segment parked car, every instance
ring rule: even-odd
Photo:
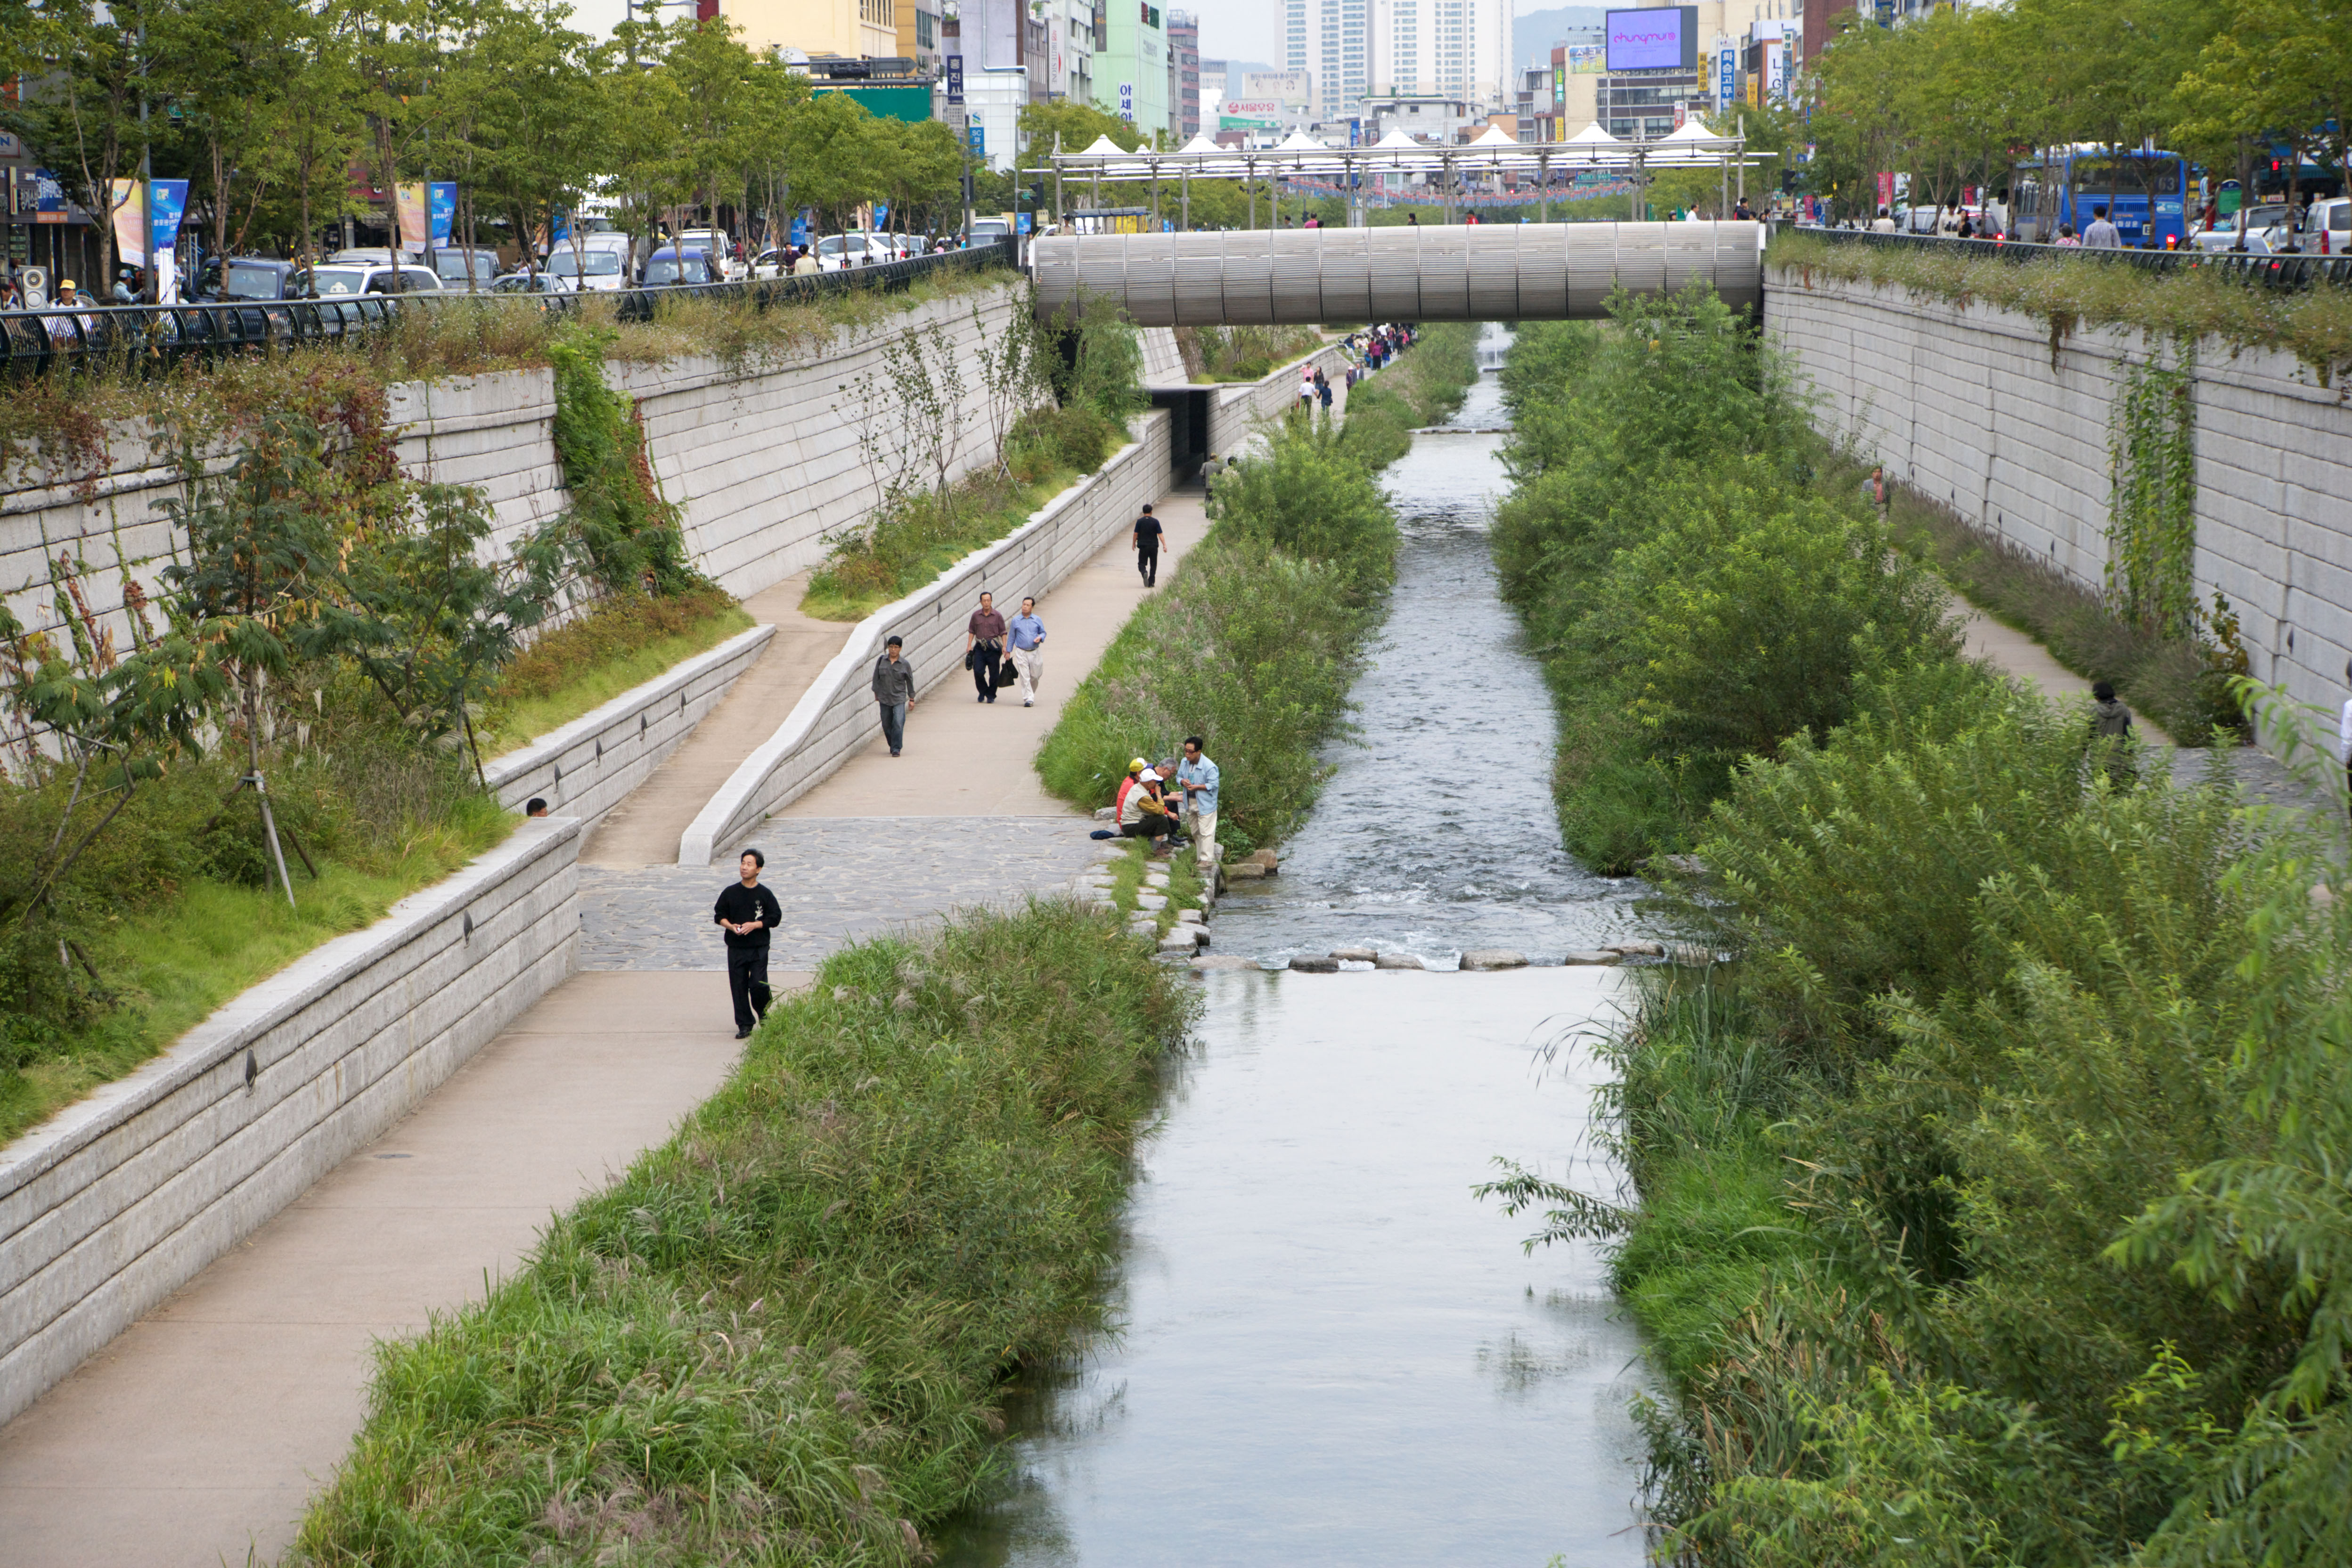
[[[389,265],[337,262],[299,271],[289,284],[292,298],[326,300],[352,298],[373,294],[436,293],[446,291],[441,278],[431,269],[418,264]]]
[[[772,279],[788,275],[791,264],[788,253],[783,247],[773,247],[761,251],[751,265],[751,277],[755,279]]]
[[[630,239],[626,235],[583,235],[577,246],[570,239],[558,242],[542,262],[542,273],[566,279],[568,283],[588,291],[613,291],[631,286]]]
[[[712,258],[719,268],[723,280],[739,280],[748,275],[748,269],[739,258],[740,249],[724,230],[703,228],[684,230],[676,235],[672,243],[677,247],[686,249],[700,249]]]
[[[266,258],[231,257],[221,264],[215,276],[199,290],[199,299],[236,302],[239,300],[277,301],[297,297],[289,291],[289,282],[299,268],[297,262]]]
[[[546,270],[533,272],[518,271],[499,277],[489,285],[490,291],[501,294],[529,293],[553,294],[575,292],[575,286],[570,279]]]
[[[499,259],[495,249],[455,247],[428,252],[425,259],[442,279],[446,288],[460,290],[467,289],[469,262],[474,286],[488,289],[500,274]]]
[[[2239,216],[2243,216],[2243,250],[2254,254],[2270,254],[2273,248],[2272,233],[2288,212],[2284,203],[2259,203],[2247,207],[2241,216],[2219,218],[2213,230],[2201,231],[2191,237],[2194,247],[2200,251],[2229,252],[2238,250],[2241,233]]]
[[[999,242],[1012,237],[1013,227],[1009,221],[1000,217],[975,217],[965,237],[968,246],[976,246]]]
[[[719,267],[708,251],[697,247],[670,246],[655,250],[646,264],[643,281],[646,288],[714,283],[726,280]]]

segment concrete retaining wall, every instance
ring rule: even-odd
[[[485,770],[488,784],[505,807],[519,811],[533,796],[546,799],[551,811],[591,826],[638,784],[683,742],[725,696],[737,678],[759,658],[775,632],[772,626],[757,626],[679,665],[530,744],[489,762]]]
[[[1951,507],[1983,531],[2025,548],[2093,590],[2103,588],[2108,555],[2110,416],[2129,365],[2148,361],[2156,349],[2137,331],[2080,329],[2056,341],[2047,323],[1992,307],[1777,271],[1768,278],[1766,327],[1819,396],[1815,423],[1902,483]],[[2199,346],[2192,385],[2197,475],[2193,577],[2200,602],[2218,590],[2239,610],[2255,675],[2332,712],[2346,699],[2345,660],[2352,654],[2352,410],[2344,387],[2328,388],[2291,354],[2208,342]]]
[[[1242,451],[1263,421],[1278,417],[1297,405],[1303,366],[1295,361],[1255,383],[1223,384],[1211,405],[1209,451],[1221,458]],[[1323,370],[1328,379],[1343,385],[1348,359],[1336,344],[1318,350],[1306,358],[1306,363]],[[1335,407],[1345,391],[1335,394]]]
[[[680,838],[679,865],[703,866],[828,775],[879,733],[869,674],[889,635],[900,636],[922,692],[951,677],[962,679],[961,641],[969,610],[984,589],[1009,605],[1028,595],[1042,596],[1129,527],[1141,506],[1164,492],[1170,463],[1168,416],[1155,411],[1131,422],[1134,439],[1092,475],[1055,498],[1006,539],[971,554],[925,588],[873,614],[851,631],[844,649],[826,668],[772,737],[747,757]]]
[[[861,521],[876,501],[871,474],[858,449],[859,379],[881,375],[885,347],[907,331],[942,333],[966,381],[953,472],[959,477],[990,456],[992,432],[971,347],[1005,331],[1024,296],[1019,284],[929,303],[841,332],[783,364],[731,366],[709,358],[607,367],[607,382],[639,397],[651,460],[666,497],[682,507],[688,547],[704,569],[738,596],[757,592],[821,559],[824,536]],[[0,474],[0,597],[30,630],[61,632],[67,613],[51,581],[60,554],[79,563],[88,611],[120,651],[135,642],[123,595],[132,580],[151,601],[161,589],[160,571],[184,544],[161,504],[184,498],[184,474],[141,425],[110,426],[100,472],[75,476],[36,462]],[[566,500],[552,439],[553,373],[531,369],[389,386],[386,412],[404,468],[414,479],[480,488],[494,514],[493,547],[500,552],[561,511]],[[227,453],[214,452],[204,466],[216,472],[227,466]]]
[[[401,902],[373,926],[335,940],[237,997],[159,1058],[0,1150],[0,1422],[4,1422],[323,1175],[407,1113],[467,1059],[574,969],[579,923],[576,865],[582,824],[558,817],[527,822],[505,843],[453,877]]]

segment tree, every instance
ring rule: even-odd
[[[151,90],[147,0],[131,0],[119,6],[102,6],[94,0],[67,0],[44,15],[43,45],[63,66],[37,85],[32,110],[36,142],[57,165],[71,171],[83,205],[98,222],[101,279],[93,280],[101,295],[116,268],[114,183],[139,172],[149,133],[141,115]]]
[[[852,211],[883,193],[881,161],[884,140],[868,110],[845,93],[818,94],[793,112],[787,136],[788,159],[795,197],[816,209],[821,229],[843,230]]]
[[[2195,64],[2179,80],[2176,97],[2183,136],[2209,143],[2274,138],[2290,147],[2298,164],[2315,151],[2343,172],[2352,191],[2352,11],[2329,0],[2233,0],[2225,25],[2205,43]]]
[[[529,255],[538,235],[551,235],[553,214],[577,210],[604,167],[612,142],[598,73],[611,63],[585,35],[564,26],[570,9],[551,0],[528,0],[522,5],[495,9],[452,70],[444,91],[457,103],[452,114],[469,159],[472,187],[467,209],[482,205],[506,218],[516,243]]]

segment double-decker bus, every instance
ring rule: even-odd
[[[2086,230],[2099,206],[2105,206],[2126,247],[2175,245],[2185,241],[2189,184],[2188,163],[2178,153],[2160,151],[2116,152],[2101,144],[2082,143],[2016,163],[2011,177],[2011,227],[2020,241],[2053,243],[2061,224],[2071,224],[2078,237]]]

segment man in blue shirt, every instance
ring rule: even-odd
[[[1009,624],[1009,638],[1013,659],[1019,675],[1024,707],[1033,706],[1036,689],[1042,681],[1043,661],[1042,645],[1046,636],[1042,621],[1034,615],[1034,597],[1024,597],[1021,602],[1019,612]]]
[[[1219,805],[1220,772],[1216,763],[1205,756],[1202,737],[1192,736],[1185,739],[1175,779],[1182,792],[1185,824],[1204,875],[1212,875],[1216,858],[1215,840]]]

